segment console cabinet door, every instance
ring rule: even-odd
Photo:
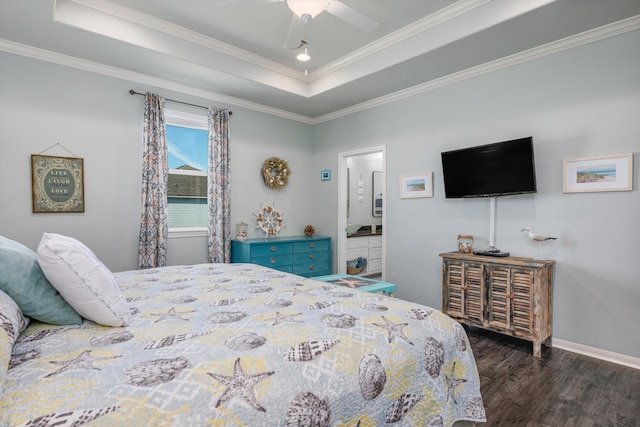
[[[534,276],[532,269],[525,268],[494,266],[488,266],[488,320],[491,327],[513,332],[517,335],[529,336],[533,330],[532,301],[532,292]]]
[[[488,320],[491,327],[507,330],[511,330],[511,274],[511,269],[502,267],[488,266]]]
[[[444,275],[445,281],[443,291],[444,300],[443,305],[444,312],[452,317],[464,319],[469,323],[483,325],[484,299],[484,265],[475,263],[457,262],[446,261],[444,264]]]
[[[512,272],[512,300],[513,326],[514,330],[518,335],[529,336],[533,333],[533,324],[535,317],[533,312],[534,296],[535,271],[532,269],[524,269],[514,268]]]

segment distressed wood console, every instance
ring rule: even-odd
[[[439,254],[443,259],[442,274],[443,312],[461,323],[513,336],[533,342],[533,355],[540,358],[542,343],[550,339],[552,334],[552,286],[555,261],[515,257],[493,257],[453,252]]]

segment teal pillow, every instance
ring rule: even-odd
[[[23,245],[0,235],[0,289],[12,298],[25,315],[45,323],[58,325],[82,324],[82,318],[63,298],[47,279],[39,266],[36,253]]]

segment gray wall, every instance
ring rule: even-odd
[[[19,241],[35,250],[43,231],[72,235],[87,244],[108,267],[115,271],[137,268],[137,244],[140,218],[143,97],[129,95],[128,90],[132,88],[140,92],[155,91],[167,97],[208,105],[205,101],[140,86],[126,81],[4,53],[0,57],[0,234]],[[320,170],[311,170],[310,126],[258,112],[222,105],[215,106],[232,108],[231,147],[232,224],[242,221],[249,223],[249,237],[263,236],[257,229],[255,213],[261,206],[274,203],[283,216],[285,226],[281,235],[301,235],[306,224],[312,223],[313,205],[309,182],[320,179]],[[57,143],[84,160],[85,186],[85,214],[33,214],[31,209],[30,155],[39,153]],[[206,262],[206,239],[188,237],[169,240],[168,264],[178,264]],[[272,155],[288,160],[292,173],[288,186],[280,191],[272,190],[263,185],[260,171],[263,161]],[[57,146],[43,154],[66,156],[74,156]],[[174,108],[181,108],[176,103],[166,104]],[[319,233],[327,232],[317,227]],[[202,113],[206,110],[191,109]]]
[[[536,232],[557,236],[559,240],[543,245],[544,256],[556,260],[553,323],[554,337],[640,358],[640,308],[640,273],[637,268],[640,237],[640,198],[638,194],[638,168],[640,157],[640,57],[636,54],[640,41],[640,31],[635,31],[445,87],[407,99],[316,126],[314,130],[315,160],[321,162],[337,161],[337,153],[367,146],[387,145],[387,173],[386,280],[399,285],[397,296],[436,307],[441,307],[441,260],[438,253],[456,250],[456,235],[473,234],[477,248],[487,247],[489,238],[489,199],[445,199],[440,156],[441,151],[532,135],[534,139],[539,193],[499,199],[497,203],[497,246],[515,256],[536,257],[539,249],[520,230],[529,224]],[[562,194],[562,159],[634,152],[634,190],[629,192]],[[399,199],[398,175],[423,171],[434,171],[434,198]]]
[[[640,31],[634,31],[462,82],[316,126],[310,126],[234,107],[232,126],[232,206],[234,223],[243,220],[254,226],[258,205],[275,202],[285,219],[284,235],[300,235],[305,224],[312,223],[321,234],[336,238],[337,210],[337,153],[386,144],[387,150],[386,279],[399,285],[398,296],[440,308],[441,301],[440,252],[455,250],[457,233],[472,234],[478,247],[488,245],[489,200],[448,200],[443,197],[440,151],[530,135],[534,136],[538,181],[538,194],[498,200],[497,246],[518,256],[536,256],[538,249],[520,230],[528,224],[537,232],[559,236],[559,240],[544,246],[545,256],[557,260],[554,291],[554,337],[640,358],[640,274],[637,269],[640,236],[638,182],[640,151],[640,58],[637,54]],[[142,98],[127,95],[131,83],[2,53],[0,63],[0,233],[35,248],[43,231],[62,232],[82,239],[113,270],[135,269],[139,213]],[[31,214],[29,156],[59,142],[85,160],[86,214]],[[630,192],[562,194],[562,159],[634,152],[634,190]],[[259,177],[261,161],[273,154],[287,159],[293,170],[290,186],[279,193],[265,188]],[[399,199],[398,175],[424,171],[434,171],[434,198]],[[188,238],[170,242],[170,260],[174,263],[202,262],[205,242]],[[330,168],[334,174],[331,181],[321,181],[319,173]]]

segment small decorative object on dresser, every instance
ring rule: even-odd
[[[553,240],[557,240],[557,237],[552,237],[533,233],[530,227],[528,226],[527,226],[520,231],[522,232],[527,231],[529,239],[533,241],[538,243],[539,255],[539,257],[534,258],[536,259],[543,259],[541,243],[545,241]]]
[[[554,261],[515,257],[503,257],[499,258],[454,252],[439,254],[443,259],[443,280],[442,284],[443,302],[442,311],[461,323],[528,340],[533,342],[533,353],[535,357],[541,357],[541,344],[544,342],[548,344],[552,334],[552,288]]]
[[[312,237],[315,233],[315,228],[311,225],[307,225],[306,227],[305,225],[304,232],[305,236],[310,237]]]
[[[265,232],[265,239],[267,239],[270,235],[274,235],[279,238],[278,233],[282,227],[282,215],[277,211],[275,209],[273,205],[263,207],[255,214],[257,218],[257,224],[256,228],[258,228]]]
[[[243,221],[241,223],[237,223],[236,226],[237,231],[236,232],[236,239],[241,240],[242,240],[246,239],[248,234],[247,232],[248,228],[248,224]]]
[[[471,235],[458,235],[457,238],[458,244],[458,248],[459,252],[466,253],[472,253],[473,251],[473,236]]]

